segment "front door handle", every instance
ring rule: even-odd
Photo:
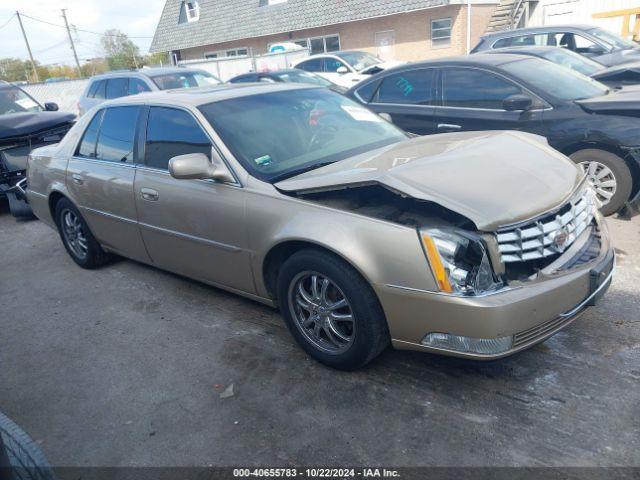
[[[146,188],[142,188],[140,191],[142,199],[149,201],[156,201],[159,199],[159,195],[157,191],[152,189]]]
[[[451,124],[441,123],[443,124],[438,124],[437,128],[440,130],[461,130],[462,128],[462,126],[461,125]]]
[[[84,181],[81,175],[77,174],[72,174],[72,180],[75,184],[80,185],[81,185],[85,182]]]

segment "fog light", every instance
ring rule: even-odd
[[[421,343],[426,346],[463,353],[488,354],[496,354],[504,352],[510,349],[513,344],[513,336],[502,337],[491,339],[474,338],[454,335],[443,333],[430,333],[424,337]]]

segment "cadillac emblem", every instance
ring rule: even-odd
[[[569,239],[569,233],[566,227],[556,232],[553,238],[552,243],[553,248],[558,252],[562,252],[566,249]]]

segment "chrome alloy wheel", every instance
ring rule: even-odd
[[[68,209],[64,209],[61,215],[62,230],[65,241],[74,254],[81,260],[85,258],[88,250],[87,241],[81,221],[75,213]]]
[[[289,286],[288,299],[289,307],[297,327],[304,337],[316,347],[329,354],[340,354],[349,349],[355,339],[355,325],[353,311],[346,297],[339,287],[330,279],[324,275],[316,272],[306,271],[300,273],[294,277]]]
[[[604,206],[607,204],[615,194],[617,189],[617,182],[613,171],[605,165],[596,161],[586,161],[579,164],[584,172],[587,176],[588,180],[595,190],[598,198]]]

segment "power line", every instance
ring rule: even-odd
[[[54,23],[44,20],[40,19],[21,13],[23,17],[36,21],[61,28],[67,28],[66,26]],[[117,34],[109,34],[97,32],[92,31],[75,27],[74,29],[81,32],[88,33],[101,36],[106,36],[117,37],[121,35]],[[135,39],[152,39],[152,36],[130,36],[125,34],[128,38]]]
[[[10,16],[8,20],[1,25],[3,26],[0,26],[0,30],[1,29],[7,26],[11,20],[15,17],[16,14],[14,12],[14,14]]]

